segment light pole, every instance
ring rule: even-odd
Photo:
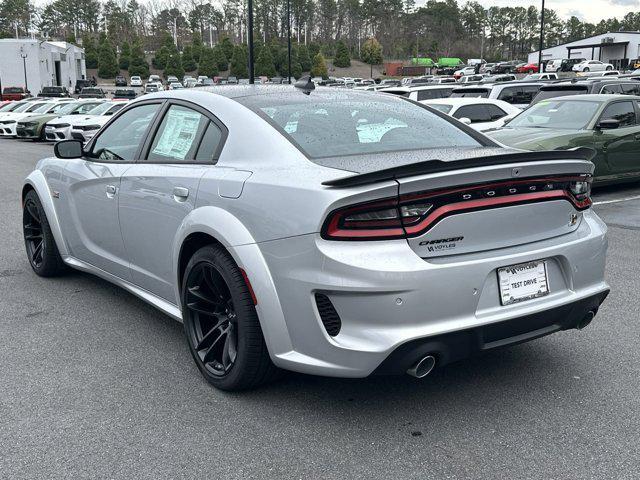
[[[249,78],[249,84],[255,84],[254,67],[254,57],[253,24],[253,0],[248,0],[248,23],[247,27],[248,33],[248,56]]]
[[[23,71],[24,75],[25,93],[28,91],[27,77],[26,68],[26,59],[28,55],[28,54],[24,52],[23,48],[21,46],[20,53],[21,57],[23,60]]]
[[[287,36],[288,58],[288,83],[291,84],[291,29],[290,6],[290,0],[287,0]]]
[[[542,52],[544,45],[544,31],[545,11],[544,13],[545,7],[545,0],[542,0],[541,20],[540,29],[539,49],[538,64],[538,70],[541,74],[544,70],[544,67],[542,63]]]

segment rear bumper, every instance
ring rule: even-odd
[[[493,324],[467,329],[452,333],[413,340],[398,347],[389,355],[375,371],[374,374],[403,374],[420,359],[428,355],[436,357],[436,366],[442,366],[493,349],[514,345],[532,340],[563,330],[586,327],[590,322],[609,293],[608,289],[599,293],[571,303],[540,312]]]
[[[592,210],[585,212],[579,227],[573,232],[544,240],[506,248],[430,259],[420,258],[405,240],[374,242],[332,242],[321,239],[319,235],[306,235],[234,248],[233,253],[240,265],[247,271],[258,300],[257,310],[272,359],[279,367],[305,373],[346,377],[365,377],[375,371],[401,346],[412,342],[481,328],[485,333],[496,325],[520,319],[533,322],[523,334],[548,327],[548,333],[575,324],[581,312],[576,313],[565,323],[538,326],[536,319],[592,302],[594,298],[603,300],[609,288],[604,279],[606,241],[606,226]],[[500,305],[497,268],[542,259],[547,260],[551,293],[547,296],[507,306]],[[323,322],[316,294],[323,295],[330,300],[342,322],[338,335],[330,335]],[[487,336],[489,346],[495,346],[493,337]],[[535,334],[514,341],[523,341],[534,338]]]

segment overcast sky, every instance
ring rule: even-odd
[[[596,23],[602,19],[607,18],[616,17],[620,18],[630,11],[635,11],[640,10],[640,0],[545,0],[545,7],[557,11],[561,16],[566,17],[574,15],[583,20]],[[520,6],[527,7],[533,4],[539,7],[541,6],[541,0],[477,0],[486,7],[495,6]],[[417,0],[416,4],[424,4],[427,0]],[[464,4],[465,0],[457,0],[460,5]]]

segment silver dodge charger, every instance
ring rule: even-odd
[[[22,192],[24,238],[28,259],[36,275],[58,276],[71,267],[108,279],[183,323],[188,345],[201,374],[213,385],[226,391],[252,388],[273,378],[282,369],[320,375],[347,377],[404,373],[421,378],[437,367],[495,348],[519,343],[559,331],[587,326],[610,291],[604,277],[607,227],[591,209],[592,151],[585,149],[545,152],[509,150],[444,114],[410,100],[368,92],[316,88],[304,81],[298,86],[229,86],[165,92],[144,96],[122,109],[84,146],[74,139],[56,143],[54,157],[41,160],[25,182]]]

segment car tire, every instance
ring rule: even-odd
[[[181,298],[185,333],[192,356],[201,373],[210,384],[219,389],[229,391],[237,391],[251,389],[275,379],[280,372],[271,361],[256,311],[253,294],[248,285],[244,275],[231,256],[225,249],[216,244],[200,248],[189,260],[183,276]]]
[[[30,264],[33,270],[38,276],[45,277],[52,277],[59,276],[67,272],[69,268],[63,261],[60,255],[43,207],[41,202],[37,194],[34,190],[30,190],[26,195],[23,204],[23,231],[25,246]]]
[[[613,67],[609,66],[607,68],[606,66],[606,71],[610,71],[613,70]]]
[[[583,70],[583,72],[588,72],[590,71],[589,67],[585,67]]]

